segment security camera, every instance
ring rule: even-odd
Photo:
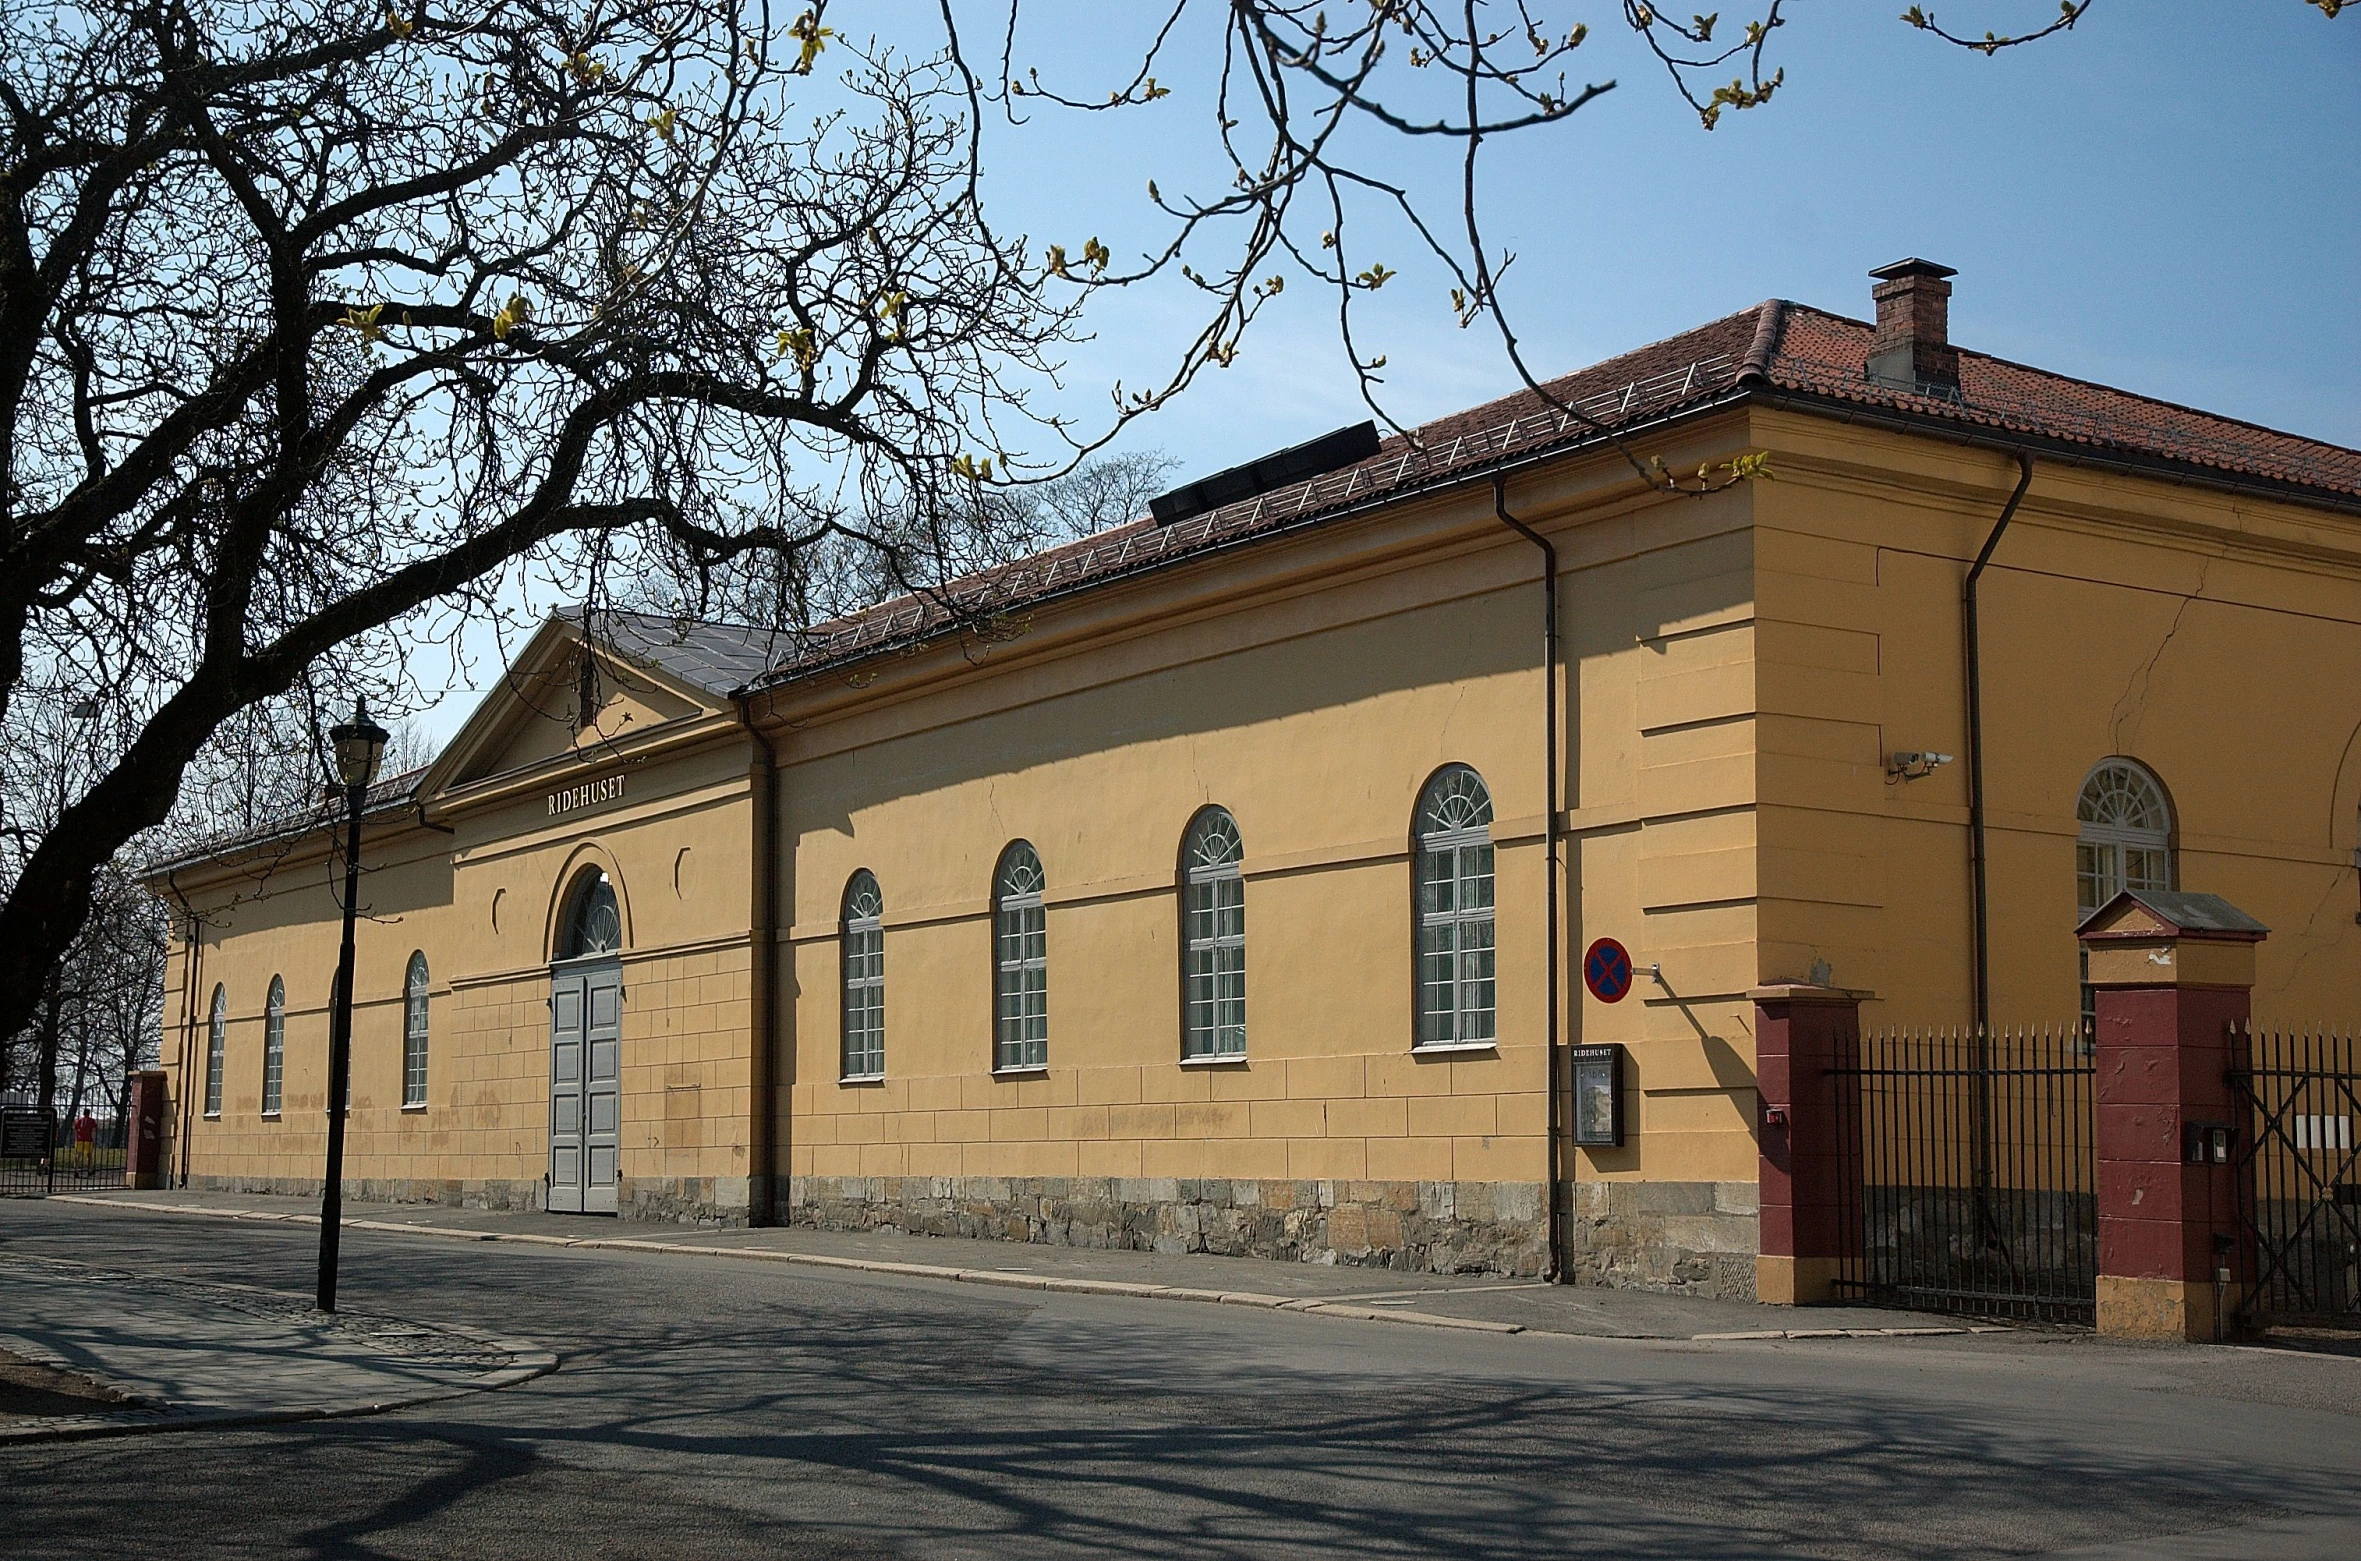
[[[1887,757],[1885,767],[1889,782],[1922,778],[1953,761],[1954,756],[1934,751],[1895,751]]]

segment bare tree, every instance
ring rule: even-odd
[[[1061,479],[1135,418],[1235,357],[1247,327],[1292,274],[1331,290],[1346,359],[1380,413],[1383,358],[1359,345],[1353,308],[1398,273],[1365,234],[1417,244],[1449,274],[1462,323],[1488,321],[1524,372],[1479,211],[1483,146],[1564,122],[1613,85],[1569,77],[1587,30],[1534,0],[1165,0],[1140,51],[1084,83],[1045,81],[1019,62],[1030,14],[1018,0],[867,10],[883,40],[839,37],[846,0],[787,13],[719,0],[0,0],[0,797],[31,794],[16,774],[44,692],[96,708],[84,768],[50,808],[0,831],[0,1035],[22,1031],[89,916],[101,866],[167,817],[190,782],[251,820],[317,742],[323,689],[402,690],[405,642],[485,611],[519,570],[548,570],[597,598],[610,574],[661,578],[688,608],[751,582],[782,621],[809,620],[886,589],[927,591],[1104,508],[1104,492],[1010,490]],[[1148,254],[1119,260],[1095,237],[1031,250],[985,218],[986,126],[1142,109],[1192,90],[1227,181],[1209,192],[1147,190],[1170,231]],[[1177,359],[1087,423],[1045,400],[1090,294],[1169,277],[1200,310]],[[1654,48],[1705,124],[1772,97],[1780,0],[1729,37],[1625,0],[1619,18]],[[1460,173],[1425,199],[1397,173],[1403,144],[1453,147]],[[1632,453],[1651,481],[1692,492],[1745,478],[1744,463],[1677,482]],[[1168,63],[1188,33],[1219,63],[1187,82]],[[282,742],[286,711],[306,723],[305,743]]]
[[[28,682],[86,690],[113,711],[124,739],[42,830],[17,835],[0,917],[0,1030],[18,1027],[87,915],[96,867],[168,814],[190,763],[223,724],[333,662],[339,682],[399,679],[398,649],[375,631],[437,599],[486,593],[508,561],[537,554],[594,576],[635,533],[690,570],[848,535],[942,575],[990,556],[979,475],[1028,416],[1025,380],[1068,333],[1070,308],[1039,297],[1040,274],[981,220],[954,69],[860,51],[816,118],[794,119],[794,87],[826,41],[813,25],[743,24],[738,5],[670,0],[591,10],[512,0],[468,19],[405,18],[359,4],[118,2],[1,11],[0,99],[8,140],[0,205],[0,439],[9,478],[0,588],[0,719]]]

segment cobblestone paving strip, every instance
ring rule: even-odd
[[[318,1313],[308,1298],[239,1285],[182,1279],[22,1253],[0,1251],[0,1343],[18,1357],[90,1379],[117,1396],[120,1405],[86,1413],[0,1421],[0,1444],[110,1436],[208,1426],[247,1425],[370,1414],[507,1386],[557,1369],[557,1356],[535,1345],[452,1324],[430,1324],[360,1312]]]

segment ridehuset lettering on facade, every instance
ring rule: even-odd
[[[547,800],[547,816],[555,817],[584,807],[600,805],[620,800],[624,794],[625,776],[619,773],[550,793]]]

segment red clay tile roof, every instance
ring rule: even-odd
[[[1548,383],[1549,396],[1583,414],[1576,417],[1527,391],[1422,426],[1417,442],[1389,437],[1372,459],[1163,528],[1143,519],[953,583],[945,592],[958,611],[929,598],[903,597],[792,637],[793,649],[754,686],[772,685],[940,634],[963,613],[1007,611],[1136,574],[1240,542],[1477,474],[1501,462],[1583,445],[1762,391],[1873,409],[1995,436],[2020,435],[2052,445],[2287,487],[2291,496],[2361,501],[2361,452],[1961,350],[1959,397],[1899,390],[1866,378],[1871,325],[1782,300],[1773,300]]]
[[[2361,497],[2361,452],[1961,349],[1959,398],[1914,394],[1867,380],[1864,370],[1871,326],[1797,304],[1763,305],[1781,317],[1767,336],[1770,356],[1761,362],[1770,382],[1779,388],[2131,456],[2171,462],[2348,499]]]
[[[1521,457],[1598,438],[1600,429],[1628,430],[1732,396],[1740,361],[1755,336],[1758,310],[1747,310],[1548,383],[1550,395],[1584,414],[1577,419],[1528,390],[1421,426],[1417,445],[1400,436],[1386,438],[1375,457],[1320,477],[1163,527],[1142,519],[953,583],[945,592],[963,612],[1003,611],[1138,573],[1231,544],[1480,472],[1506,457]],[[902,597],[798,635],[796,650],[755,685],[774,684],[922,639],[949,626],[957,615],[930,598]]]

